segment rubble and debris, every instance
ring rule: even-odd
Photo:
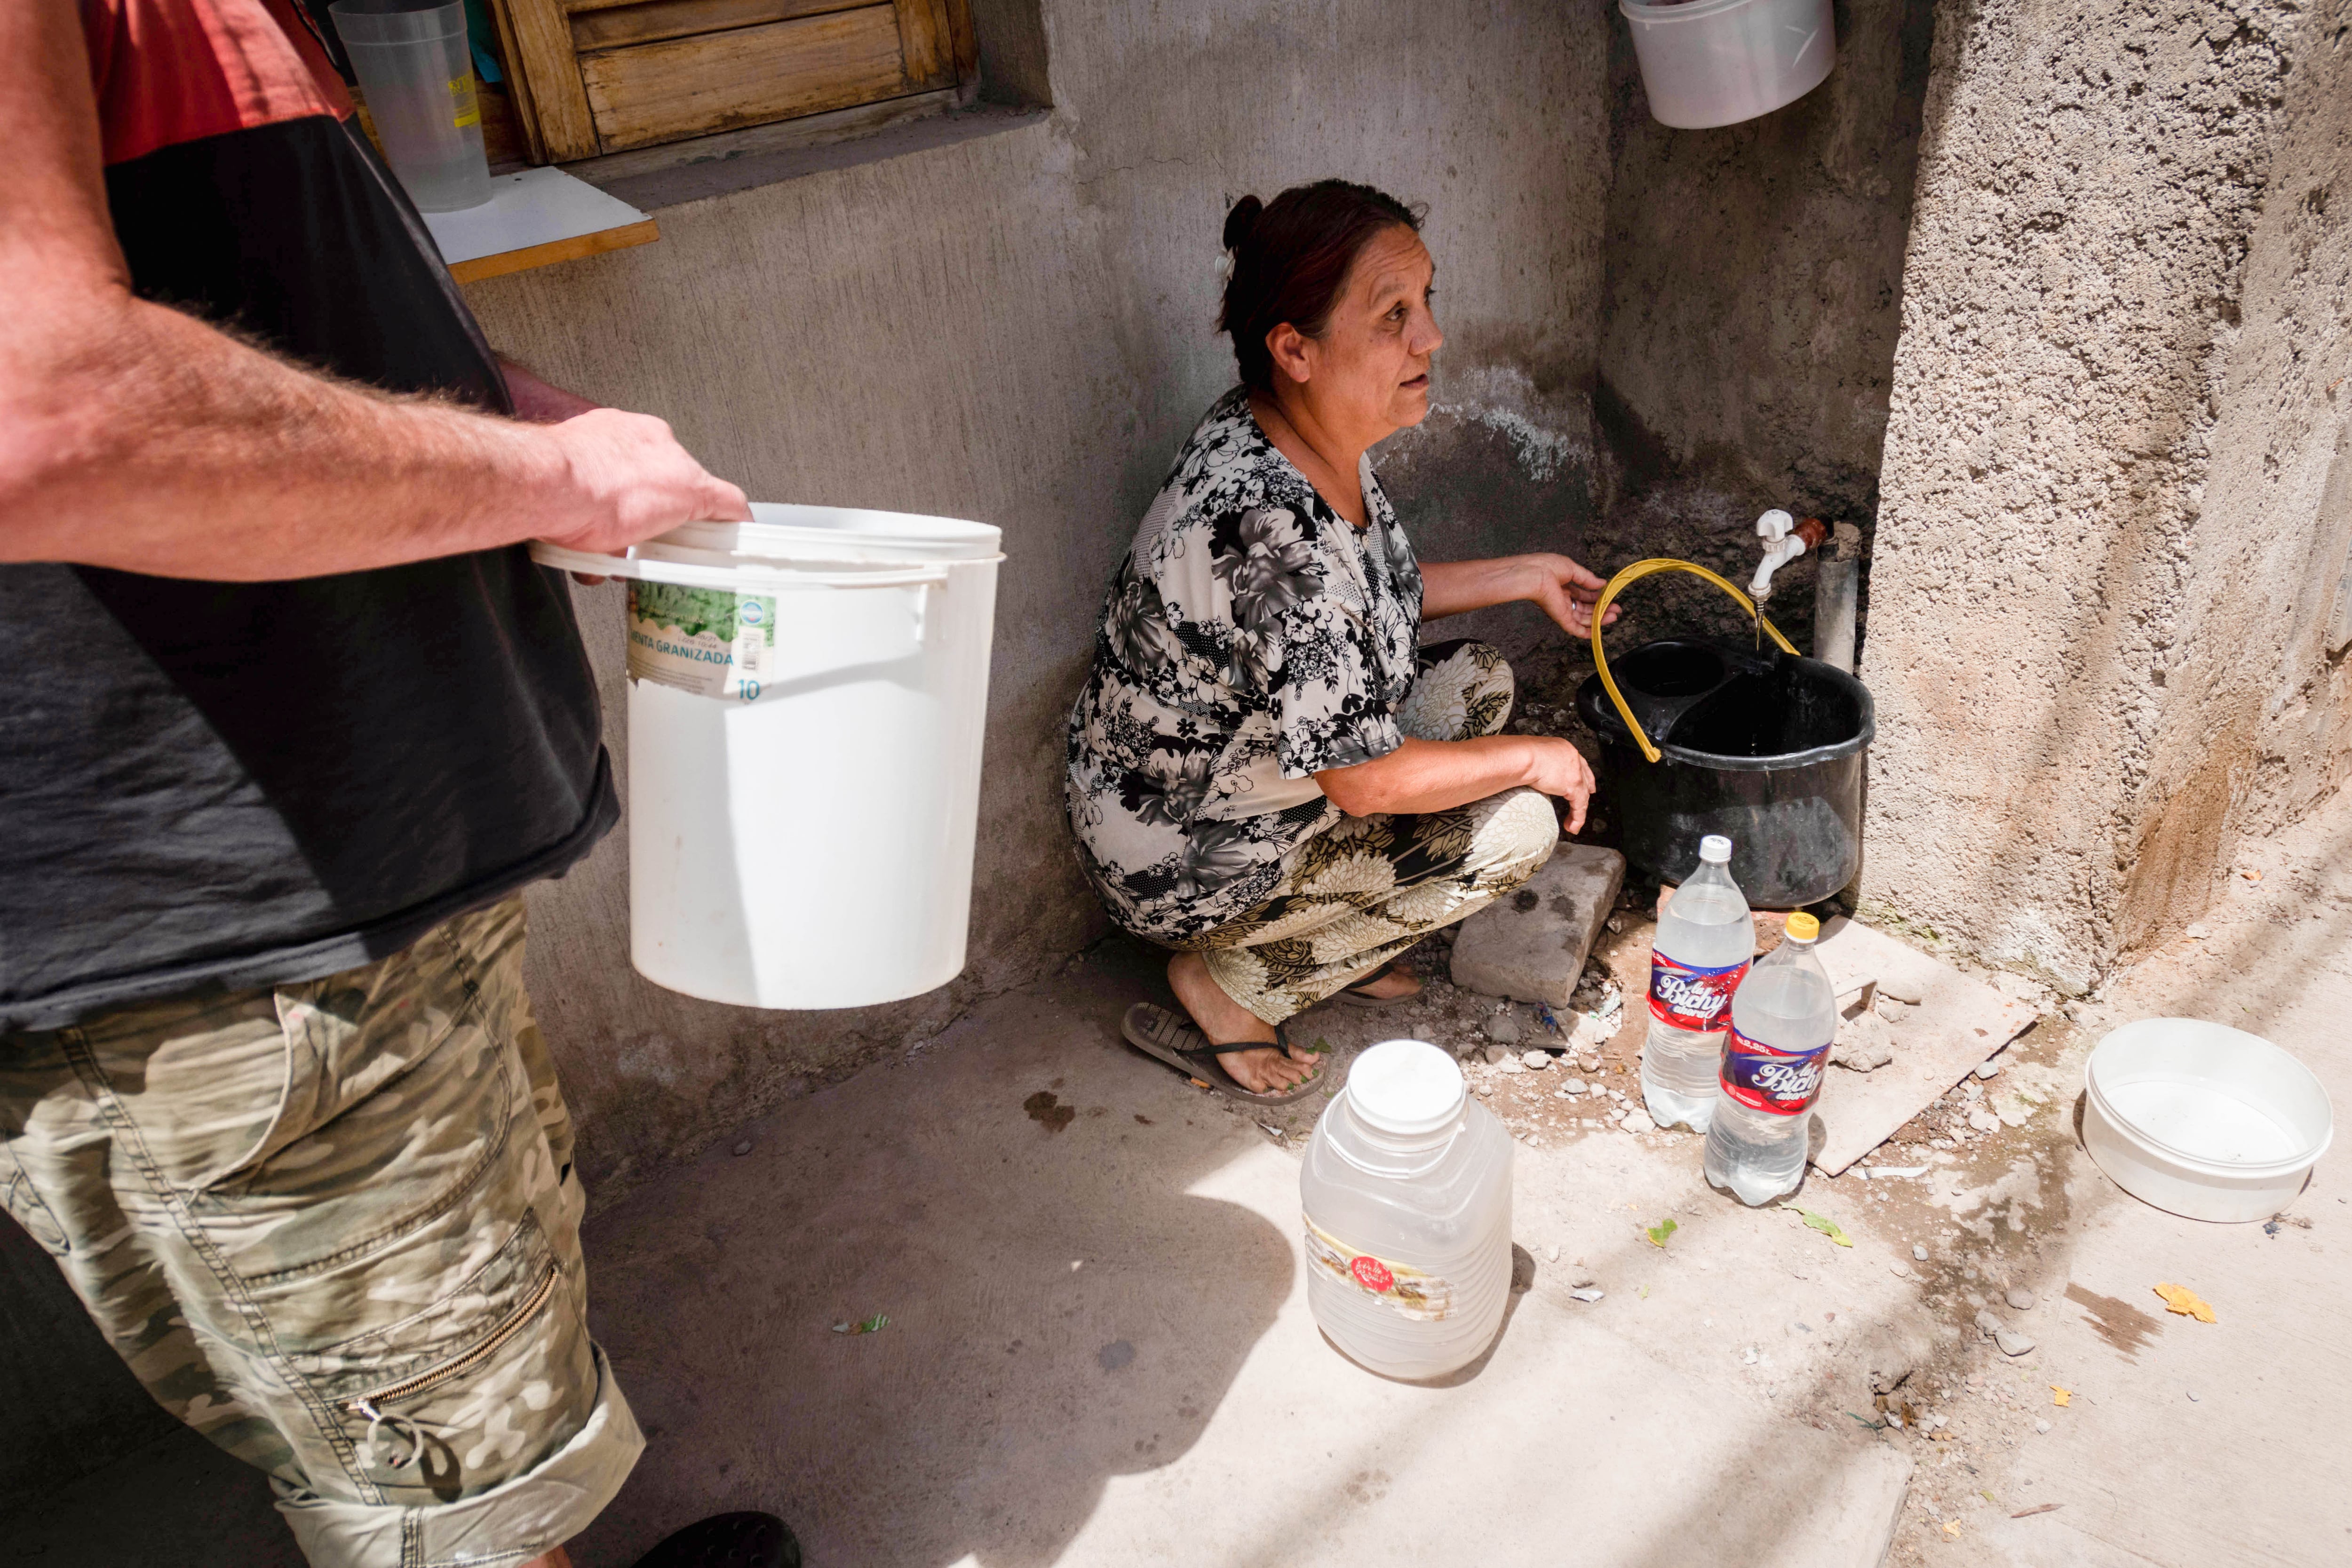
[[[1864,1073],[1891,1063],[1895,1057],[1894,1040],[1886,1023],[1874,1012],[1864,1011],[1846,1019],[1840,1026],[1830,1059],[1833,1065]]]

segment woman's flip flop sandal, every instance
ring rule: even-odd
[[[1264,1047],[1267,1042],[1241,1042],[1215,1046],[1193,1023],[1156,1005],[1138,1003],[1129,1009],[1122,1022],[1122,1034],[1129,1043],[1217,1091],[1251,1103],[1272,1106],[1290,1103],[1305,1098],[1320,1087],[1320,1068],[1292,1090],[1270,1093],[1249,1090],[1233,1079],[1218,1059],[1219,1051]],[[1288,1050],[1285,1026],[1278,1025],[1273,1048]]]
[[[1351,1006],[1369,1009],[1386,1009],[1413,1001],[1420,995],[1419,990],[1394,996],[1382,997],[1366,994],[1362,989],[1395,973],[1398,960],[1391,959],[1336,994],[1334,999]]]

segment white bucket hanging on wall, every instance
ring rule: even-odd
[[[758,504],[752,523],[693,523],[614,557],[534,543],[532,556],[547,566],[629,579],[628,810],[632,964],[649,980],[692,996],[759,1008],[833,1009],[899,1000],[945,984],[964,966],[1000,530],[957,520],[830,508]]]
[[[1629,23],[1646,96],[1654,119],[1669,127],[1696,129],[1728,125],[1769,113],[1804,95],[1827,78],[1835,61],[1835,39],[1831,0],[1685,0],[1663,5],[1620,0],[1620,8]]]

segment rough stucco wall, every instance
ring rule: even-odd
[[[2318,556],[2318,491],[2336,433],[2324,383],[2341,373],[2343,239],[2323,211],[2298,221],[2290,208],[2343,160],[2343,0],[2307,11],[2276,0],[1976,1],[1939,12],[1882,489],[1865,678],[1880,702],[1863,892],[1871,910],[1937,939],[2079,990],[2123,950],[2174,929],[2208,897],[2236,809],[2252,796],[2263,745],[2296,727],[2278,698],[2300,692],[2303,715],[2341,700],[2317,687],[2309,634],[2286,635],[2287,607]],[[2268,809],[2275,819],[2341,768],[2284,765]]]
[[[1061,724],[1087,663],[1101,588],[1182,436],[1234,374],[1228,344],[1212,333],[1228,199],[1333,173],[1373,181],[1427,205],[1449,343],[1436,372],[1440,416],[1381,460],[1419,546],[1433,558],[1549,543],[1573,549],[1591,502],[1588,402],[1604,193],[1601,16],[1525,0],[1447,0],[1367,16],[1335,0],[1234,0],[1184,6],[1067,2],[1043,5],[1054,113],[1022,129],[661,210],[658,244],[470,287],[468,296],[500,348],[590,396],[667,416],[698,456],[757,496],[971,516],[1005,529],[970,968],[950,988],[904,1005],[834,1014],[760,1013],[700,1004],[652,988],[626,968],[625,848],[618,834],[569,878],[533,893],[532,989],[582,1123],[583,1169],[607,1181],[688,1152],[779,1097],[926,1038],[980,992],[1018,983],[1105,929],[1073,868],[1060,807]],[[616,759],[626,757],[618,595],[613,589],[580,594]],[[1521,643],[1535,632],[1531,613],[1499,612],[1482,629]]]
[[[1606,236],[1606,292],[1595,397],[1614,489],[1592,540],[1603,572],[1652,553],[1695,559],[1745,584],[1757,562],[1753,519],[1770,506],[1872,526],[1898,321],[1903,264],[1933,20],[1933,0],[1843,0],[1837,5],[1838,60],[1830,77],[1804,99],[1756,121],[1710,131],[1671,130],[1651,118],[1626,26],[1611,12],[1612,178]],[[1716,590],[1677,575],[1635,588],[1616,639],[1627,643],[1709,622],[1727,630],[1738,610]],[[1771,613],[1801,647],[1811,648],[1812,561],[1803,557],[1778,576]]]
[[[2210,902],[2229,842],[2242,832],[2272,834],[2295,821],[2352,775],[2352,670],[2345,658],[2347,554],[2352,552],[2352,4],[2336,0],[2310,11],[2300,27],[2282,104],[2284,129],[2246,253],[2236,323],[2224,341],[2200,512],[2189,541],[2188,590],[2164,657],[2162,721],[2149,763],[2150,786],[2135,816],[2137,856],[2120,931],[2126,951],[2174,934]],[[2215,849],[2187,858],[2176,852],[2192,844]]]

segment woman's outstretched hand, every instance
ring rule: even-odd
[[[1518,558],[1530,584],[1524,596],[1539,605],[1557,624],[1577,638],[1591,636],[1592,608],[1606,585],[1605,581],[1570,557],[1552,553],[1536,553]],[[1620,610],[1612,605],[1603,618],[1603,626],[1616,621]]]

